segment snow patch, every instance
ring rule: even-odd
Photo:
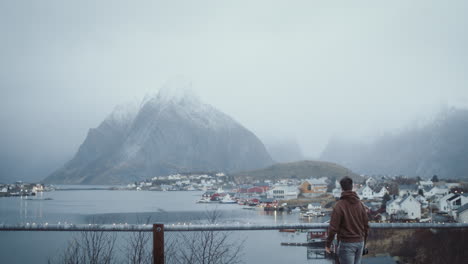
[[[133,120],[133,119],[139,111],[140,107],[139,103],[135,102],[131,102],[125,104],[117,105],[107,119],[110,120],[120,123],[124,123]]]

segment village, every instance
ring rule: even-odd
[[[132,183],[122,188],[118,187],[109,188],[116,190],[120,189],[143,191],[204,191],[198,203],[217,203],[242,205],[246,209],[254,209],[270,211],[300,212],[302,217],[308,218],[329,215],[335,203],[341,196],[341,189],[337,179],[331,180],[327,177],[304,179],[290,179],[268,180],[239,184],[230,176],[221,172],[214,173],[182,174],[155,177],[145,181]],[[457,180],[439,180],[436,175],[432,179],[410,178],[402,176],[363,176],[366,181],[354,183],[354,189],[368,210],[370,221],[375,222],[453,222],[468,223],[468,183]],[[26,183],[19,181],[12,184],[0,184],[0,197],[23,196],[34,196],[42,192],[54,190],[54,186],[49,186],[39,183]]]
[[[332,181],[325,177],[301,180],[297,179],[265,180],[261,182],[257,181],[249,184],[236,184],[234,180],[224,173],[219,172],[208,174],[179,174],[155,177],[150,180],[137,183],[129,184],[125,189],[138,190],[179,191],[205,191],[198,203],[216,203],[235,204],[267,211],[301,212],[302,217],[320,217],[330,213],[335,202],[340,198],[341,190],[338,180]],[[436,175],[431,179],[409,178],[402,176],[363,176],[366,181],[354,184],[354,189],[368,210],[370,221],[375,222],[453,222],[468,223],[468,183],[454,180],[439,181]]]
[[[53,189],[52,188],[43,184],[37,183],[25,183],[21,181],[17,181],[16,183],[12,184],[0,184],[0,197],[23,196],[34,196],[38,194],[39,193],[46,191],[50,191]]]
[[[251,183],[242,182],[230,175],[222,172],[192,173],[158,176],[151,179],[122,186],[106,186],[105,189],[88,186],[86,190],[122,191],[112,196],[125,194],[132,195],[129,191],[150,192],[172,192],[171,196],[185,196],[182,200],[186,206],[188,199],[214,209],[219,205],[228,210],[232,207],[254,211],[245,212],[250,216],[257,214],[267,218],[281,216],[295,222],[328,223],[335,203],[340,199],[342,191],[339,182],[339,178],[313,177],[308,179],[288,178],[283,179],[255,181]],[[412,178],[402,176],[362,175],[355,180],[353,188],[367,209],[370,223],[468,223],[468,185],[466,181],[445,179],[440,181],[436,175],[430,179]],[[394,261],[404,257],[402,251],[407,245],[403,238],[420,236],[426,234],[420,230],[376,230],[372,234],[369,244],[373,251],[365,263],[374,263],[378,260],[386,260],[378,263],[405,263]],[[296,246],[307,247],[307,259],[316,259],[333,258],[333,254],[328,255],[323,252],[323,245],[328,235],[327,228],[291,229],[280,229],[280,245],[287,247]],[[54,187],[37,183],[17,182],[13,184],[0,184],[0,197],[21,196],[21,200],[52,200],[48,197],[42,198],[43,192],[52,191],[83,190],[78,187],[68,189],[61,186]],[[187,191],[194,191],[193,195],[183,195]],[[332,245],[336,249],[336,240]],[[155,197],[152,194],[146,197]],[[68,192],[61,194],[67,196]]]

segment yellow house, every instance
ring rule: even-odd
[[[327,189],[327,181],[326,183],[327,178],[323,177],[321,178],[314,178],[306,180],[301,184],[299,188],[303,196],[309,197],[313,197],[321,195],[326,193]]]

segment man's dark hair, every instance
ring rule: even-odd
[[[343,191],[351,191],[353,187],[353,180],[350,178],[346,176],[347,177],[345,177],[340,180],[340,184]]]

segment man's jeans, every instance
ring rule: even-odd
[[[364,246],[364,242],[353,242],[355,243],[340,242],[339,244],[338,251],[338,255],[340,263],[341,264],[361,264],[362,253],[363,251]]]

